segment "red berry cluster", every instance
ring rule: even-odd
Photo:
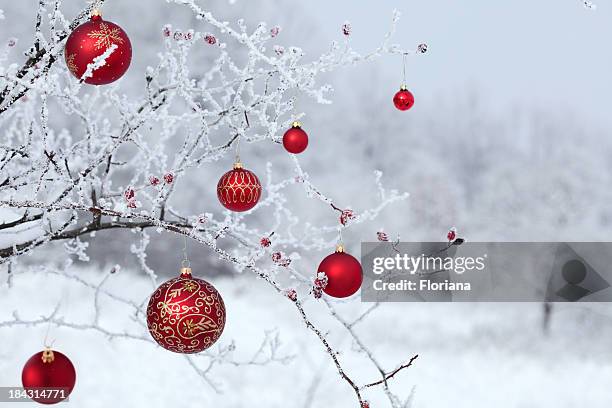
[[[291,259],[289,258],[284,258],[280,252],[276,252],[272,254],[272,261],[278,265],[284,267],[288,267],[291,263]]]

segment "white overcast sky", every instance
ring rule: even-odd
[[[454,0],[400,1],[311,0],[299,4],[309,15],[321,21],[315,26],[323,38],[338,38],[338,27],[347,19],[353,24],[353,43],[356,48],[364,51],[376,46],[389,26],[390,17],[393,9],[401,10],[402,15],[396,39],[408,48],[423,41],[428,43],[430,52],[426,56],[410,59],[408,81],[421,99],[440,94],[457,93],[470,87],[480,89],[494,107],[500,109],[518,105],[545,110],[557,109],[561,112],[574,112],[578,117],[607,128],[612,125],[610,98],[612,94],[612,0],[597,0],[597,11],[588,11],[576,0],[484,0],[464,1]],[[388,57],[379,62],[391,77],[396,76],[399,84],[401,65],[400,57]]]

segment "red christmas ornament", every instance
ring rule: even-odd
[[[31,398],[35,401],[42,404],[54,404],[62,401],[67,398],[74,388],[76,380],[76,371],[71,361],[63,354],[57,351],[46,348],[46,349],[33,355],[25,364],[22,371],[22,380],[23,388],[31,393]]]
[[[324,292],[330,296],[338,298],[345,298],[352,295],[358,291],[362,284],[363,276],[361,265],[357,259],[345,252],[343,246],[339,245],[334,253],[326,257],[320,264],[318,268],[318,272],[324,272],[327,278],[327,283],[323,289]]]
[[[132,48],[129,38],[122,28],[111,22],[103,20],[99,12],[93,11],[90,21],[80,25],[71,33],[66,42],[64,54],[67,65],[71,73],[80,80],[87,69],[88,64],[94,63],[94,58],[101,56],[113,45],[117,47],[105,60],[105,64],[92,71],[92,75],[84,79],[87,84],[101,85],[113,82],[122,77],[130,65],[132,54]]]
[[[393,99],[394,104],[397,109],[403,111],[409,110],[414,104],[414,97],[412,93],[408,91],[405,85],[402,85],[399,91],[395,95]]]
[[[285,149],[289,152],[294,154],[298,154],[302,152],[307,148],[308,144],[308,136],[306,132],[301,128],[301,122],[293,122],[292,127],[286,131],[283,137],[283,145]]]
[[[256,205],[261,195],[262,188],[259,180],[253,172],[242,168],[241,162],[236,162],[233,169],[222,176],[217,185],[217,192],[218,198],[223,206],[232,211],[241,212],[249,210]]]
[[[169,280],[160,286],[151,296],[147,309],[147,323],[150,334],[159,345],[172,352],[188,354],[200,352],[210,347],[218,340],[222,333],[225,325],[226,315],[225,306],[220,294],[211,284],[201,279],[192,277],[190,268],[182,268],[180,276]]]

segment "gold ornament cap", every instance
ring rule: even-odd
[[[409,89],[407,87],[406,84],[401,84],[400,89],[401,91],[405,91]]]
[[[233,166],[234,169],[242,169],[243,167],[242,163],[240,161],[236,161]]]
[[[298,121],[294,121],[292,124],[292,127],[295,128],[300,128],[302,127],[302,123]]]
[[[343,244],[338,244],[336,247],[336,253],[342,253],[344,252],[344,248]]]
[[[189,267],[181,267],[180,272],[181,275],[187,275],[191,276],[192,272],[192,269]]]
[[[101,9],[95,8],[92,11],[90,16],[91,20],[99,20],[102,18],[102,14],[100,10]]]
[[[50,348],[46,347],[45,350],[43,350],[41,359],[43,363],[50,363],[54,361],[54,354],[52,350]]]

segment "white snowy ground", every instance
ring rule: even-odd
[[[415,353],[420,355],[414,366],[404,371],[393,380],[393,389],[405,397],[415,385],[413,407],[423,408],[534,407],[612,407],[612,327],[612,307],[594,304],[556,305],[549,337],[541,335],[541,304],[404,304],[384,305],[358,327],[363,339],[390,369]],[[278,330],[282,344],[279,353],[296,356],[287,364],[240,367],[225,365],[214,368],[223,392],[218,394],[199,378],[183,357],[166,351],[148,342],[119,339],[110,342],[99,332],[52,328],[50,338],[55,340],[55,348],[67,354],[76,365],[78,380],[69,405],[81,408],[98,407],[297,407],[356,407],[353,392],[338,376],[314,335],[306,330],[289,301],[272,292],[263,282],[245,276],[234,280],[226,279],[213,281],[224,297],[228,310],[228,325],[220,343],[226,345],[234,340],[237,348],[234,355],[235,360],[248,360],[259,345],[265,330]],[[0,321],[9,320],[14,309],[25,319],[49,313],[58,300],[62,301],[60,314],[70,321],[91,322],[93,293],[60,277],[41,273],[15,275],[11,289],[4,282],[0,288]],[[19,386],[22,365],[33,353],[40,350],[47,327],[43,326],[0,328],[0,386]],[[328,318],[315,318],[323,328],[332,330],[330,339],[335,348],[344,350],[340,358],[361,382],[376,380],[376,371],[359,355],[351,351],[351,340]],[[150,290],[150,283],[126,269],[111,277],[105,288],[142,300]],[[105,298],[102,302],[102,325],[114,331],[145,333],[131,322],[126,308],[110,302]],[[340,306],[341,312],[349,317],[365,307],[357,300]],[[388,407],[380,392],[366,394],[373,407]],[[324,316],[324,306],[313,301],[308,304],[309,313]],[[76,270],[79,276],[97,283],[102,274]],[[0,406],[26,407],[31,404],[13,403]]]

